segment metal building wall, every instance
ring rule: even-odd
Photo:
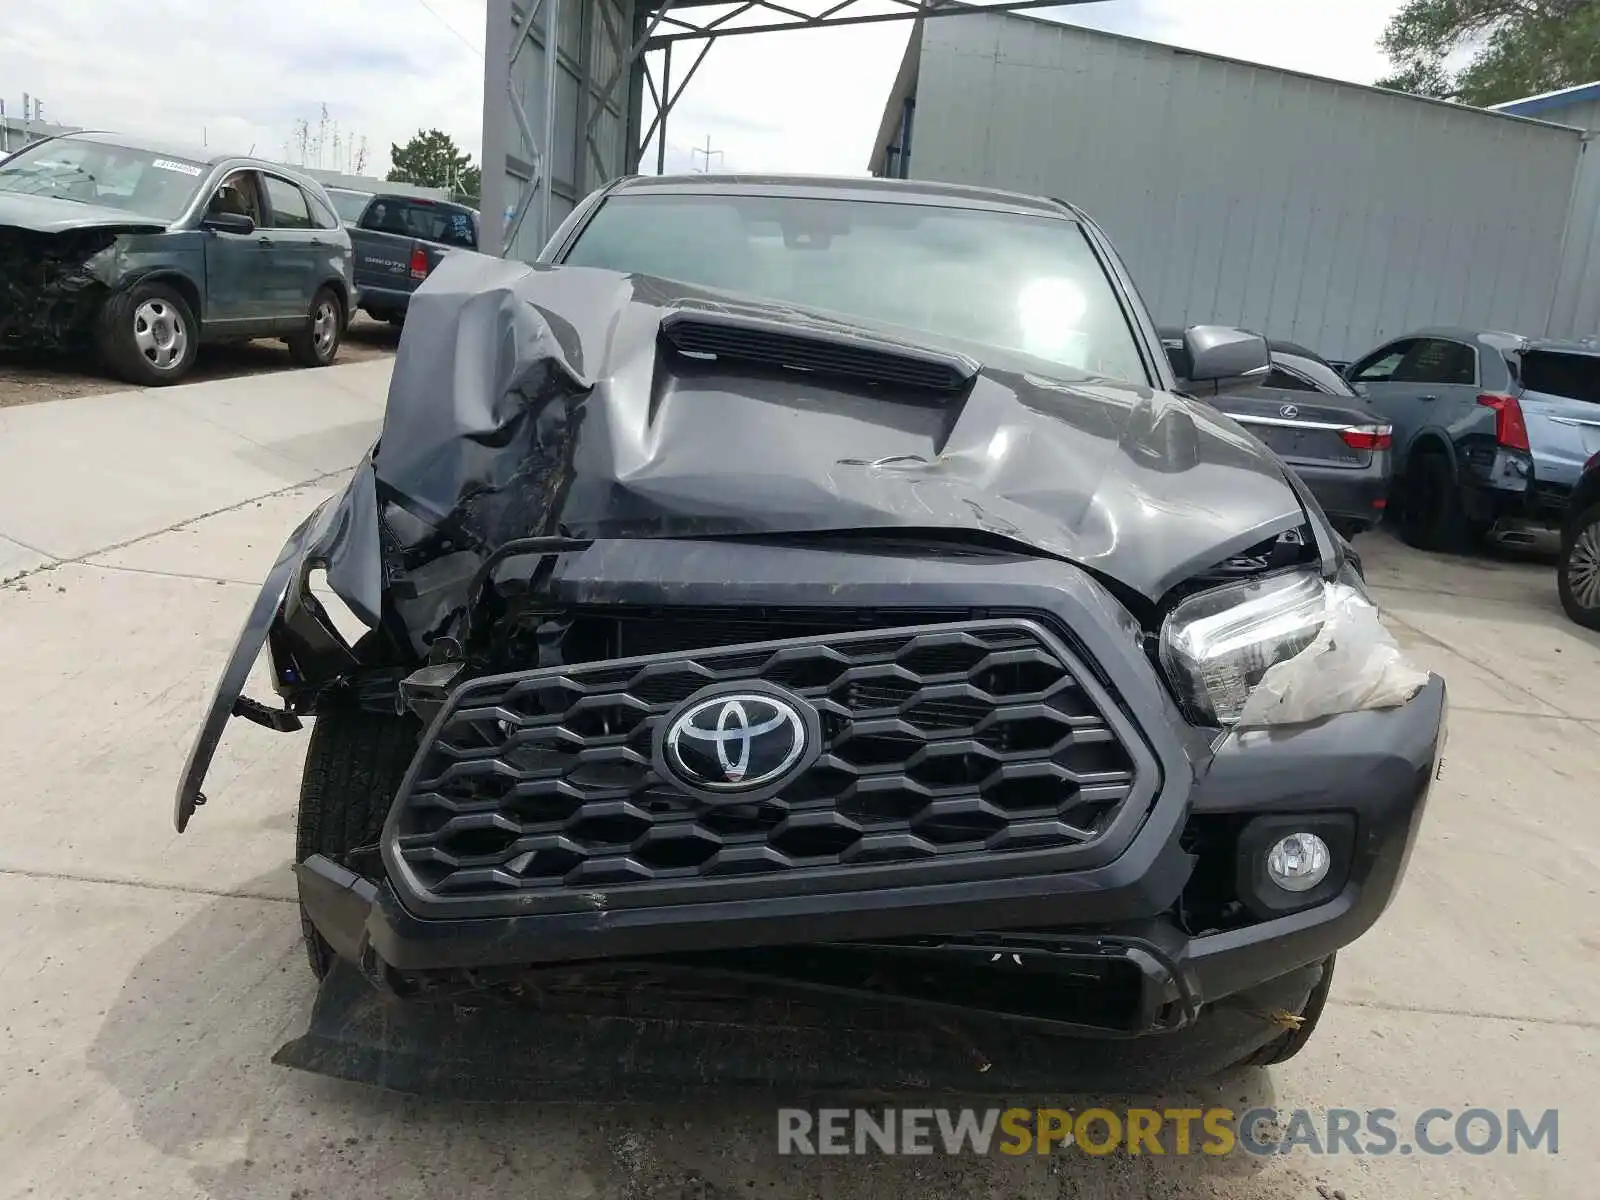
[[[1232,322],[1314,347],[1331,358],[1349,358],[1410,327],[1458,322],[1541,333],[1550,317],[1582,135],[1553,126],[1255,66],[1018,16],[972,16],[925,23],[916,95],[917,130],[909,167],[913,177],[989,185],[1051,195],[1077,203],[1109,231],[1159,322]]]
[[[1592,138],[1600,129],[1600,101],[1590,101],[1551,112],[1542,118],[1587,131],[1573,192],[1560,277],[1548,332],[1559,337],[1600,337],[1600,150]]]
[[[484,119],[482,223],[484,247],[497,250],[513,227],[516,232],[503,251],[507,257],[532,260],[556,226],[588,191],[631,170],[642,83],[639,63],[623,69],[625,52],[639,32],[644,0],[489,0],[487,7]],[[548,83],[545,28],[555,13],[557,63],[552,94]],[[551,181],[548,215],[542,195],[533,194],[544,163],[548,161]],[[607,97],[605,88],[615,79],[618,83]]]

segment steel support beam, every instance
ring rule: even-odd
[[[531,258],[563,218],[565,206],[614,177],[639,170],[646,149],[654,139],[656,171],[664,171],[667,119],[716,41],[732,36],[1055,7],[1105,0],[488,0],[485,73],[483,241],[510,256]],[[679,41],[699,41],[686,70],[672,52]],[[537,87],[533,87],[529,55],[538,55]],[[645,55],[660,51],[659,72]]]
[[[1098,2],[1102,0],[782,0],[679,0],[673,5],[658,5],[664,10],[660,30],[650,40],[647,49],[657,49],[673,41],[742,34],[778,32],[983,13],[998,13]]]

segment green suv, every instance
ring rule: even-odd
[[[325,366],[335,359],[352,309],[352,245],[322,185],[302,174],[262,160],[166,147],[119,135],[84,132],[39,141],[0,161],[0,347],[96,349],[115,374],[142,386],[173,384],[190,372],[200,343],[279,337],[302,366]]]

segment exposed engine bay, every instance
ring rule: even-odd
[[[115,229],[93,228],[50,234],[0,225],[0,347],[48,349],[75,348],[86,343],[92,334],[92,323],[117,275],[114,247],[121,236]]]

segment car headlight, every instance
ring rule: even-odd
[[[1296,572],[1260,580],[1222,586],[1190,597],[1176,606],[1162,625],[1159,647],[1160,661],[1187,715],[1199,724],[1224,726],[1236,723],[1252,690],[1272,666],[1301,652],[1314,641],[1328,617],[1327,584],[1315,572]]]

